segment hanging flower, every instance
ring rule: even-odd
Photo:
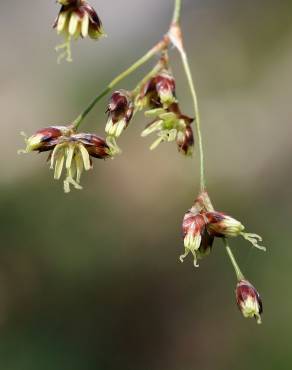
[[[28,153],[34,151],[42,152],[46,151],[50,151],[49,161],[50,160],[51,169],[54,169],[54,179],[59,180],[61,177],[65,169],[64,191],[69,194],[71,185],[78,189],[82,189],[80,182],[81,175],[84,170],[89,171],[92,167],[92,162],[91,158],[105,159],[112,156],[111,150],[104,139],[94,134],[84,133],[75,133],[71,127],[57,126],[51,126],[51,127],[40,130],[37,133],[26,139],[26,148],[23,152]]]
[[[265,251],[266,248],[257,244],[263,240],[259,235],[245,232],[245,228],[242,223],[231,217],[221,212],[213,211],[211,212],[206,212],[205,216],[207,223],[207,227],[210,234],[217,237],[227,237],[225,238],[233,237],[242,236],[248,241],[255,247]]]
[[[112,136],[116,138],[120,136],[124,129],[128,127],[129,123],[133,116],[134,110],[134,106],[130,92],[125,90],[120,90],[114,92],[111,97],[107,110],[108,116],[108,120],[105,129],[107,135]]]
[[[170,71],[166,69],[164,69],[157,75],[147,81],[142,87],[141,91],[136,100],[136,107],[139,109],[149,108],[152,109],[165,107],[166,108],[177,101],[175,93],[175,80]]]
[[[182,226],[184,239],[184,243],[185,253],[179,257],[182,263],[189,253],[192,253],[194,260],[194,266],[197,267],[199,266],[196,260],[200,259],[209,254],[212,248],[214,237],[209,235],[206,229],[206,225],[204,217],[202,214],[196,214],[191,210],[186,213],[184,217]]]
[[[145,137],[152,133],[156,133],[158,137],[150,147],[151,150],[155,149],[160,143],[165,142],[171,142],[176,141],[178,146],[179,151],[183,154],[188,155],[192,154],[194,142],[193,135],[191,124],[194,120],[187,116],[182,114],[177,103],[173,103],[168,109],[160,108],[155,109],[145,112],[145,116],[151,118],[155,118],[152,122],[146,126],[141,135],[143,137]]]
[[[96,40],[105,35],[101,21],[94,9],[86,0],[59,0],[61,7],[57,18],[54,23],[53,27],[56,28],[58,34],[64,34],[66,41],[64,44],[57,46],[56,50],[66,50],[59,57],[58,61],[67,56],[67,61],[72,61],[70,43],[71,38],[76,39],[80,37],[84,38],[88,36],[92,39]]]
[[[259,294],[253,285],[249,281],[245,280],[242,280],[238,282],[236,289],[236,298],[237,304],[240,310],[245,318],[255,318],[258,324],[262,323],[261,322],[261,315],[263,311],[263,307],[261,299]]]

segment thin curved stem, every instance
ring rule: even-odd
[[[242,273],[230,247],[226,238],[223,239],[223,240],[225,247],[227,253],[230,259],[235,271],[238,281],[243,280],[244,280],[244,276]]]
[[[180,18],[182,4],[182,0],[175,0],[175,6],[173,16],[172,23],[175,24],[173,23],[178,23]]]
[[[201,122],[199,108],[197,95],[193,80],[193,79],[187,55],[183,48],[178,48],[181,56],[184,68],[189,85],[193,101],[195,116],[196,127],[198,142],[200,157],[200,185],[201,191],[204,191],[206,187],[205,175],[204,160],[204,156],[202,136],[201,127]]]
[[[159,52],[166,48],[169,42],[168,38],[164,38],[163,40],[158,43],[151,49],[142,57],[138,60],[126,70],[113,79],[103,91],[96,96],[84,110],[74,121],[72,125],[76,129],[78,128],[84,119],[93,108],[96,104],[99,101],[106,95],[121,81],[127,77],[147,62]]]

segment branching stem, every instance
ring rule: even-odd
[[[116,85],[135,71],[147,62],[153,57],[168,47],[170,42],[168,35],[167,35],[151,49],[142,57],[138,60],[126,70],[119,75],[111,81],[105,89],[95,97],[79,116],[74,120],[72,124],[74,129],[78,129],[84,119],[98,102],[112,90]],[[174,12],[173,15],[172,24],[179,22],[180,14],[181,12],[182,0],[175,0]]]

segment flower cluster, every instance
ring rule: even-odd
[[[180,109],[176,96],[175,87],[175,80],[170,71],[165,69],[145,83],[136,99],[137,109],[147,109],[145,116],[153,121],[149,123],[143,131],[141,135],[145,137],[152,133],[156,133],[158,137],[150,147],[151,150],[155,149],[161,142],[172,142],[176,141],[179,152],[189,157],[193,153],[194,139],[193,131],[191,126],[193,119],[183,114]]]
[[[141,58],[117,77],[98,95],[90,103],[70,126],[52,126],[38,130],[33,136],[25,137],[26,147],[22,152],[49,152],[50,167],[54,170],[54,178],[58,180],[64,175],[64,191],[69,194],[71,185],[76,189],[81,189],[80,181],[82,173],[91,169],[93,158],[103,159],[112,158],[121,151],[116,141],[126,129],[137,112],[144,110],[144,116],[150,120],[140,135],[146,137],[151,134],[158,136],[149,149],[154,149],[164,142],[174,142],[179,152],[188,158],[194,152],[194,141],[193,123],[195,120],[200,159],[200,176],[201,192],[183,218],[182,229],[184,244],[184,252],[180,257],[181,263],[191,253],[195,268],[199,266],[198,261],[211,253],[216,238],[222,239],[237,276],[236,298],[237,304],[244,317],[253,317],[261,323],[262,303],[258,292],[242,274],[228,243],[228,239],[240,236],[259,249],[266,250],[258,244],[263,240],[259,235],[247,233],[242,223],[229,215],[214,209],[205,187],[203,146],[200,128],[200,117],[195,89],[179,23],[181,0],[176,0],[173,20],[169,30],[160,41]],[[59,56],[58,61],[65,57],[71,62],[71,40],[88,37],[96,40],[104,35],[102,23],[92,6],[85,0],[56,0],[61,7],[53,27],[65,37],[65,42],[55,49],[63,51]],[[81,122],[97,103],[121,81],[154,57],[159,57],[159,61],[133,90],[120,89],[112,92],[106,109],[107,119],[105,126],[106,139],[103,139],[95,134],[78,132]],[[176,82],[170,68],[168,50],[171,44],[177,49],[181,57],[194,105],[194,118],[188,116],[182,112],[176,93]]]
[[[59,180],[65,168],[66,173],[64,183],[64,189],[65,193],[70,193],[70,184],[77,189],[82,189],[80,182],[81,175],[84,170],[87,171],[92,168],[92,158],[105,159],[111,157],[111,151],[105,140],[95,134],[83,133],[77,133],[69,126],[51,126],[40,130],[30,137],[26,137],[26,149],[20,152],[29,153],[33,151],[42,152],[50,152],[49,158],[52,170],[54,168],[54,179]]]
[[[265,250],[265,248],[257,243],[263,239],[256,234],[251,234],[244,232],[245,228],[242,223],[232,217],[221,212],[215,211],[207,192],[204,191],[199,195],[191,209],[186,213],[183,219],[182,228],[184,243],[184,253],[180,257],[181,263],[191,253],[194,260],[194,266],[198,267],[198,260],[210,254],[213,244],[215,238],[231,238],[241,236],[250,242],[258,249]],[[261,323],[262,303],[257,291],[248,281],[244,279],[242,273],[237,271],[239,280],[236,290],[236,297],[238,306],[245,317],[255,317],[258,323]]]
[[[204,250],[210,251],[215,237],[222,238],[230,238],[240,236],[251,242],[253,246],[264,251],[265,247],[259,245],[258,242],[263,240],[259,235],[255,234],[245,233],[245,228],[242,223],[232,217],[220,212],[214,210],[208,194],[203,191],[196,200],[192,208],[185,214],[182,226],[183,232],[185,253],[179,257],[182,263],[184,259],[190,252],[194,258],[194,265],[198,267],[197,260],[206,254]],[[207,239],[209,245],[205,245]]]

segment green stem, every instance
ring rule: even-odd
[[[84,119],[93,108],[96,104],[99,101],[112,90],[112,88],[118,84],[121,81],[131,74],[148,61],[167,46],[167,39],[163,39],[162,41],[157,44],[142,57],[138,60],[126,70],[119,75],[109,83],[107,87],[90,102],[90,103],[78,117],[74,120],[73,125],[74,129],[78,129],[80,125]]]
[[[225,247],[227,253],[230,259],[235,271],[238,281],[243,280],[244,280],[244,276],[241,271],[239,267],[231,249],[226,238],[223,239],[223,240]]]
[[[173,25],[174,23],[178,23],[180,18],[182,4],[182,0],[175,0],[175,5],[173,17],[172,21]]]
[[[199,108],[198,104],[198,100],[195,88],[191,71],[189,64],[187,55],[184,49],[182,48],[177,49],[179,50],[182,60],[184,68],[188,82],[191,92],[194,106],[195,117],[196,127],[198,142],[200,157],[200,185],[201,191],[204,191],[206,187],[205,175],[204,162],[204,156],[202,136],[201,129],[201,124]]]
[[[131,66],[127,70],[123,72],[114,79],[108,85],[101,93],[96,96],[84,110],[73,122],[74,129],[78,129],[80,125],[84,119],[98,102],[106,95],[112,90],[112,88],[125,78],[134,72],[158,53],[167,47],[169,43],[169,37],[164,37],[162,41],[157,44],[142,57]],[[172,24],[180,22],[179,21],[181,10],[182,0],[175,0],[174,14],[173,15]]]
[[[163,68],[164,65],[160,60],[149,73],[140,81],[132,92],[132,95],[135,96],[140,92],[142,86],[153,77],[159,73]]]

